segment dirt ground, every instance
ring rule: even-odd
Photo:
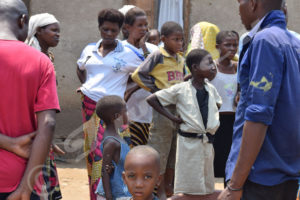
[[[57,167],[60,184],[63,198],[63,200],[88,200],[89,198],[89,190],[88,185],[87,172],[84,160],[77,163],[75,162],[57,162]],[[216,183],[215,185],[217,190],[219,190],[223,189],[223,180],[221,179],[216,179]]]

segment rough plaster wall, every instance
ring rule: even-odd
[[[300,7],[300,1],[298,0],[287,0],[288,12],[288,28],[299,33],[300,33],[300,13],[299,15]]]
[[[89,43],[98,41],[100,36],[98,31],[97,16],[99,11],[105,8],[120,8],[123,4],[123,0],[43,0],[31,0],[30,5],[32,15],[33,14],[48,12],[55,15],[61,23],[61,39],[59,44],[53,51],[55,58],[55,64],[57,73],[58,85],[58,91],[60,103],[62,109],[61,113],[57,115],[57,119],[56,138],[64,138],[80,126],[82,121],[80,95],[76,94],[75,90],[80,86],[76,73],[76,62],[83,48]],[[82,137],[82,133],[77,135]]]
[[[239,33],[242,34],[246,31],[241,23],[238,6],[238,2],[235,0],[191,0],[191,8],[190,23],[190,27],[191,27],[198,22],[203,21],[207,21],[216,24],[222,30],[235,30]],[[300,33],[300,17],[299,13],[300,7],[300,0],[287,0],[289,15],[289,23],[288,27],[292,30],[296,31]]]

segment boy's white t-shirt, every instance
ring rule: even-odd
[[[132,121],[142,123],[151,123],[152,121],[152,108],[146,101],[146,99],[151,93],[143,89],[138,90],[132,94],[127,103],[128,115],[129,120]],[[122,41],[122,42],[125,47],[128,45],[141,55],[143,55],[144,54],[142,48],[137,49],[137,48],[126,41],[127,40]],[[131,50],[132,53],[130,57],[134,63],[140,62],[139,63],[136,67],[138,67],[142,62],[142,60]],[[156,45],[149,43],[146,42],[146,46],[149,52],[151,53],[159,49]]]
[[[80,70],[86,69],[87,74],[87,78],[85,83],[80,87],[82,93],[90,98],[96,102],[103,97],[109,95],[117,95],[124,99],[124,94],[126,89],[128,78],[131,72],[133,72],[140,63],[135,60],[131,59],[132,54],[130,49],[123,46],[122,42],[118,40],[116,48],[104,57],[100,53],[98,50],[102,40],[99,40],[96,44],[94,43],[87,45],[82,52],[80,57],[77,62],[78,66]]]

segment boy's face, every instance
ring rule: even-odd
[[[253,11],[255,2],[252,0],[238,0],[239,6],[239,10],[241,18],[241,20],[247,30],[251,30],[252,28],[253,22],[256,22],[254,21],[258,19],[257,18],[254,14]]]
[[[225,37],[221,43],[217,45],[218,51],[219,49],[221,59],[224,59],[229,58],[227,59],[232,60],[234,57],[237,51],[238,47],[238,39],[235,37]]]
[[[177,53],[181,51],[182,51],[183,47],[183,32],[178,32],[178,31],[173,33],[168,36],[162,36],[162,41],[164,42],[164,46],[166,50],[173,54],[173,53]]]
[[[207,54],[202,60],[199,65],[194,66],[193,71],[193,77],[198,78],[196,77],[202,78],[206,78],[210,80],[211,80],[215,77],[216,73],[216,66],[210,54]]]
[[[124,168],[125,170],[123,173],[123,179],[128,188],[128,189],[132,196],[134,200],[152,200],[153,196],[152,194],[155,186],[159,184],[160,180],[159,171],[159,166],[156,166],[157,162],[153,156],[148,157],[144,156],[134,156],[130,155],[127,156]]]

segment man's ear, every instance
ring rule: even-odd
[[[22,14],[19,18],[18,21],[18,25],[20,29],[23,29],[24,27],[28,22],[28,16],[26,14]]]
[[[250,8],[252,12],[252,13],[256,11],[258,3],[259,3],[258,0],[250,0]]]

